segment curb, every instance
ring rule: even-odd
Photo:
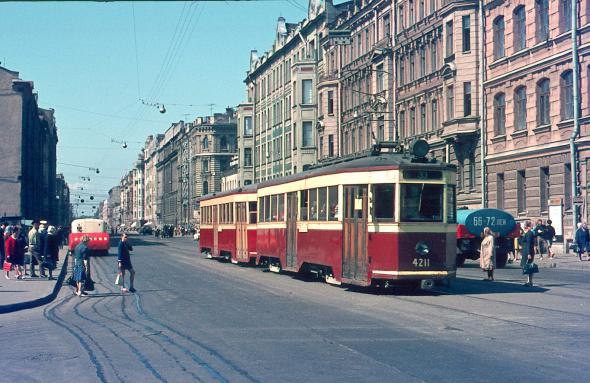
[[[5,305],[0,305],[0,314],[9,313],[22,310],[29,309],[45,305],[53,301],[57,296],[61,288],[63,282],[67,273],[67,266],[69,262],[69,250],[65,255],[61,270],[54,287],[51,293],[43,297],[28,301],[16,303]]]

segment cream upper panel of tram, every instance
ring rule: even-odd
[[[254,193],[242,193],[238,194],[229,195],[221,197],[209,199],[201,202],[200,205],[201,207],[218,205],[220,204],[236,202],[248,202],[252,201],[252,202],[256,201],[257,195]]]

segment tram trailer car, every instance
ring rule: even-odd
[[[477,260],[480,256],[480,248],[482,240],[482,235],[484,227],[489,227],[496,236],[495,242],[496,250],[496,263],[497,267],[501,268],[505,267],[508,257],[508,253],[514,251],[514,238],[520,237],[520,226],[515,220],[513,216],[503,210],[492,208],[468,210],[470,209],[459,209],[457,212],[457,265],[462,267],[466,259]]]
[[[236,263],[254,263],[256,256],[256,225],[257,217],[256,194],[256,186],[247,186],[235,190],[207,195],[200,199],[200,210],[201,214],[199,247],[201,252],[210,258],[221,259]]]
[[[107,255],[110,248],[110,237],[107,229],[108,225],[104,220],[98,219],[77,219],[71,222],[71,228],[72,232],[69,234],[68,243],[68,247],[70,251],[74,250],[76,246],[80,243],[83,236],[88,235],[90,239],[87,247],[96,255]]]
[[[399,283],[420,284],[422,288],[430,288],[437,281],[449,281],[456,276],[456,212],[455,189],[456,167],[425,159],[428,149],[420,157],[402,153],[392,153],[356,159],[258,184],[257,264],[268,264],[271,271],[286,271],[313,273],[324,278],[327,283],[385,287]]]

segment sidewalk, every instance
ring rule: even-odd
[[[52,272],[55,279],[49,280],[46,278],[31,278],[27,276],[22,280],[16,280],[12,271],[10,280],[5,279],[3,270],[0,279],[0,314],[12,312],[37,307],[46,304],[54,300],[58,293],[62,283],[67,273],[67,264],[68,260],[67,247],[64,247],[60,252],[60,259],[56,269]],[[39,274],[38,265],[35,271]]]
[[[590,272],[590,262],[588,257],[584,255],[582,257],[582,261],[580,261],[578,255],[572,252],[568,253],[564,253],[562,243],[556,243],[552,246],[552,250],[555,254],[554,258],[550,259],[545,255],[542,261],[538,255],[535,256],[535,263],[537,263],[540,268],[557,268],[567,270],[585,271]]]

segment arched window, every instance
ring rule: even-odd
[[[545,78],[540,80],[537,84],[537,124],[538,126],[547,125],[550,123],[550,85],[549,80]]]
[[[572,4],[572,0],[561,0],[559,1],[560,27],[560,32],[563,33],[571,30],[571,20]]]
[[[526,130],[526,121],[527,117],[526,110],[526,106],[527,102],[526,97],[526,86],[521,86],[515,89],[514,96],[514,110],[515,120],[514,122],[515,130]]]
[[[203,195],[205,195],[209,193],[209,190],[208,181],[204,181],[203,184],[202,189],[203,187],[202,194]]]
[[[526,46],[526,20],[525,7],[522,5],[516,8],[513,13],[514,27],[513,33],[514,35],[514,51],[517,52],[525,48]]]
[[[536,41],[539,42],[546,41],[549,37],[549,0],[535,0],[536,30]]]
[[[493,25],[493,36],[494,58],[495,60],[499,59],[505,56],[505,30],[504,17],[500,16],[494,20]]]
[[[573,94],[573,74],[572,70],[568,70],[561,74],[560,84],[561,92],[560,98],[561,104],[561,114],[562,120],[567,120],[573,118],[574,111]]]
[[[494,98],[494,131],[496,136],[500,135],[504,135],[506,133],[505,128],[505,93],[498,93]]]
[[[209,146],[209,142],[208,137],[204,137],[202,141],[202,149],[204,150],[208,150]]]

